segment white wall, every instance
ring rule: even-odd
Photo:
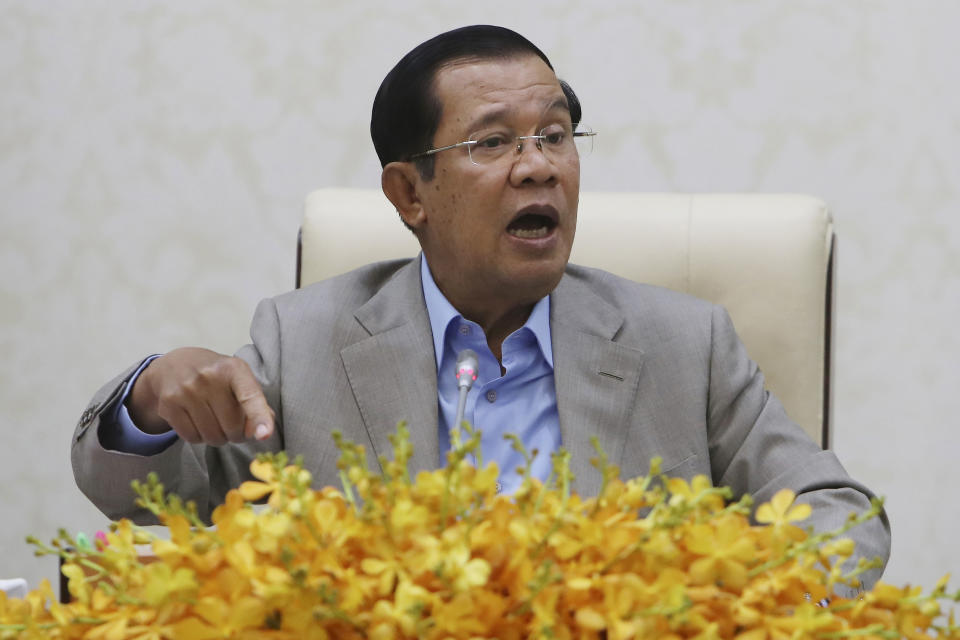
[[[655,0],[647,2],[390,2],[66,1],[0,0],[0,422],[5,437],[0,456],[0,576],[54,577],[53,562],[33,559],[21,538],[30,532],[49,538],[60,525],[92,531],[105,522],[72,483],[68,452],[73,424],[98,385],[142,355],[192,343],[230,352],[245,341],[248,319],[257,300],[292,286],[295,237],[303,196],[317,186],[376,186],[379,169],[367,132],[370,103],[383,74],[412,46],[442,30],[476,21],[515,27],[542,47],[584,100],[586,118],[602,135],[583,172],[585,190],[801,191],[818,195],[833,205],[840,242],[838,344],[836,374],[836,450],[851,472],[887,498],[895,539],[888,580],[931,585],[943,573],[960,568],[957,452],[960,403],[956,323],[960,274],[960,97],[955,26],[960,23],[960,5],[948,0],[811,1]]]

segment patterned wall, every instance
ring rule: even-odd
[[[21,540],[28,531],[49,538],[59,525],[91,531],[104,522],[73,485],[68,455],[72,426],[98,384],[141,355],[191,343],[231,352],[246,340],[246,325],[256,301],[292,286],[295,236],[303,195],[317,186],[376,186],[379,170],[366,130],[371,99],[384,73],[409,47],[442,30],[474,21],[515,27],[540,45],[583,98],[586,120],[603,134],[582,176],[585,190],[810,192],[833,205],[840,242],[838,341],[836,375],[836,449],[850,471],[887,498],[894,531],[894,555],[887,578],[931,585],[943,572],[960,569],[960,515],[952,489],[960,484],[957,419],[960,409],[957,332],[960,235],[960,92],[956,87],[960,6],[950,0],[793,0],[667,0],[604,2],[332,2],[52,1],[0,0],[0,415],[5,441],[0,451],[0,576],[54,577],[53,563],[34,560]]]

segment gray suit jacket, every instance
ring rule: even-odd
[[[871,492],[848,476],[832,452],[823,450],[786,416],[780,403],[764,389],[763,375],[747,355],[724,309],[690,296],[621,279],[606,272],[570,265],[552,296],[550,313],[558,410],[563,445],[572,452],[575,488],[585,495],[596,494],[601,480],[588,461],[594,452],[588,441],[594,435],[625,478],[645,474],[653,455],[661,456],[665,473],[688,478],[700,473],[740,494],[750,492],[760,504],[788,486],[814,507],[813,525],[820,530],[839,526],[850,512],[868,509]],[[205,517],[230,489],[249,477],[248,464],[257,451],[284,449],[303,456],[317,486],[338,484],[331,430],[340,429],[347,438],[366,445],[371,460],[391,453],[388,438],[401,418],[409,423],[414,447],[412,471],[438,467],[437,373],[431,333],[421,287],[418,260],[379,263],[260,303],[251,325],[252,343],[237,353],[251,365],[277,415],[279,429],[268,442],[215,448],[178,442],[159,455],[145,457],[103,450],[96,435],[102,415],[111,411],[124,384],[136,365],[101,389],[83,415],[73,437],[72,460],[78,487],[110,517],[146,518],[132,507],[131,481],[155,470],[169,489],[195,501]],[[888,557],[889,529],[884,518],[852,531],[861,555]]]

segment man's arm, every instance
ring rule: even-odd
[[[150,522],[152,516],[135,507],[130,482],[155,471],[168,490],[196,502],[200,515],[208,520],[211,509],[221,502],[226,491],[248,477],[249,461],[260,451],[282,448],[274,415],[262,388],[269,387],[275,402],[279,332],[275,306],[268,300],[259,306],[250,330],[254,343],[241,350],[242,358],[225,356],[204,349],[182,348],[154,360],[144,369],[131,390],[128,404],[133,422],[146,431],[167,432],[172,429],[180,436],[163,452],[147,456],[108,450],[100,439],[100,428],[109,426],[125,386],[142,363],[133,366],[99,390],[82,415],[74,434],[71,456],[77,485],[109,518],[130,517],[139,522]],[[249,439],[265,426],[268,431],[264,440]]]
[[[813,511],[811,517],[799,525],[812,526],[817,532],[835,529],[843,525],[850,513],[862,513],[870,508],[871,491],[848,475],[833,452],[822,450],[788,417],[779,401],[764,389],[764,377],[741,343],[725,310],[715,306],[712,318],[712,331],[708,414],[710,455],[714,484],[731,487],[737,494],[750,493],[755,499],[755,506],[768,501],[781,488],[790,488],[798,495],[797,501],[811,504]],[[856,557],[888,559],[890,551],[890,531],[886,513],[849,531],[847,535],[856,542]],[[875,570],[862,577],[868,586],[878,579],[883,570]]]

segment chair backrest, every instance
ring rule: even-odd
[[[670,194],[581,192],[576,237],[571,262],[602,268],[624,277],[685,292],[727,307],[745,347],[765,374],[768,388],[782,401],[789,415],[825,448],[830,445],[834,250],[833,218],[825,204],[816,198],[798,195],[735,194]],[[420,247],[412,234],[406,231],[389,201],[379,190],[321,189],[308,195],[298,249],[297,286],[305,285],[375,261],[416,255]]]

